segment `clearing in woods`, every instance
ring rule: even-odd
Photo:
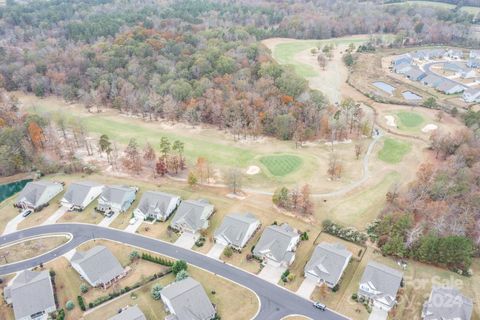
[[[411,149],[411,143],[405,142],[390,138],[386,138],[384,142],[383,148],[379,151],[378,156],[380,160],[393,164],[401,162],[403,158]]]

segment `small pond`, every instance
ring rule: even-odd
[[[14,182],[0,185],[0,202],[1,202],[16,193],[23,189],[23,187],[29,182],[33,180],[31,179],[27,179],[23,180],[17,181]]]
[[[371,83],[376,87],[389,94],[393,94],[393,92],[395,89],[396,88],[387,83],[379,81]]]
[[[418,100],[422,99],[422,97],[410,91],[406,91],[402,92],[402,96],[403,94],[404,99],[409,100]]]

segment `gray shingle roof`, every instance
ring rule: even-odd
[[[433,287],[429,299],[425,302],[422,313],[424,320],[470,320],[472,315],[473,307],[472,300],[462,295],[457,289],[450,287]]]
[[[139,307],[135,305],[136,306],[129,307],[118,314],[108,319],[109,320],[147,320],[145,316]]]
[[[242,214],[237,213],[233,213],[225,216],[219,228],[215,231],[214,236],[217,237],[222,237],[229,243],[240,248],[246,239],[248,228],[253,224],[259,223],[259,221],[254,215],[250,213]]]
[[[94,182],[88,181],[81,181],[79,182],[75,182],[70,185],[67,189],[67,190],[63,198],[73,205],[78,205],[78,206],[82,205],[85,199],[89,193],[91,188],[100,186],[100,184]]]
[[[53,182],[40,180],[42,181],[36,181],[28,182],[19,194],[16,201],[17,203],[24,202],[31,204],[35,207],[45,204],[40,202],[42,196],[46,190],[50,187],[57,187],[61,186],[61,184]],[[59,190],[59,192],[64,189],[62,186]],[[46,198],[47,202],[52,199],[47,199]]]
[[[99,198],[99,201],[102,201],[108,203],[113,203],[121,205],[125,202],[132,193],[135,193],[135,189],[131,187],[123,186],[106,186]]]
[[[435,88],[439,91],[446,92],[447,92],[452,89],[458,86],[465,88],[465,87],[458,84],[454,82],[449,80],[446,80],[442,82]]]
[[[200,283],[190,277],[185,279],[171,284],[167,286],[161,291],[161,295],[170,301],[178,320],[202,320],[211,319],[216,313],[205,291]]]
[[[186,200],[181,202],[173,218],[171,223],[172,227],[178,229],[182,229],[185,227],[195,231],[202,230],[206,223],[208,219],[213,212],[214,206],[210,204],[205,200]]]
[[[18,275],[13,281],[11,285],[4,289],[5,298],[12,301],[15,318],[19,319],[51,308],[56,309],[50,276],[48,271],[36,272],[25,270]]]
[[[422,70],[415,66],[411,68],[404,73],[405,75],[406,76],[413,80],[421,79],[422,78],[426,76],[426,75]]]
[[[288,251],[288,247],[294,237],[298,237],[299,236],[297,232],[287,224],[282,224],[281,226],[273,225],[266,227],[254,249],[253,254],[257,256],[263,256],[267,254],[277,262],[289,262],[292,254]]]
[[[153,191],[148,191],[143,194],[137,209],[147,216],[151,215],[155,215],[160,212],[164,215],[170,203],[174,198],[178,198],[178,196],[166,193]]]
[[[352,254],[342,244],[333,244],[325,242],[321,242],[315,249],[310,259],[307,263],[304,269],[305,274],[309,274],[314,276],[331,284],[336,284],[342,276],[343,271],[343,267],[351,258]]]
[[[89,250],[84,252],[77,251],[71,258],[71,262],[77,264],[94,284],[107,283],[118,276],[122,274],[124,270],[115,256],[104,246],[96,246]]]
[[[436,87],[440,84],[445,81],[444,79],[436,75],[430,74],[423,78],[421,82],[427,85],[435,88]]]
[[[375,299],[386,298],[388,305],[393,305],[403,277],[403,273],[399,271],[376,262],[370,261],[366,267],[360,282],[360,284],[366,284],[373,292],[368,292],[360,289],[360,292],[365,295]]]

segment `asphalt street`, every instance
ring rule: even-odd
[[[0,245],[25,238],[44,235],[51,233],[70,233],[73,237],[71,241],[52,251],[34,258],[16,263],[0,266],[0,276],[34,267],[52,260],[64,254],[85,242],[94,239],[106,239],[116,241],[177,259],[182,259],[191,264],[231,280],[252,290],[259,296],[261,303],[260,311],[255,319],[264,320],[278,320],[289,314],[297,314],[306,316],[316,320],[332,320],[349,319],[329,310],[321,311],[313,307],[312,302],[280,287],[264,280],[255,275],[229,265],[205,255],[158,240],[142,236],[137,234],[95,225],[81,224],[54,224],[35,227],[1,236]]]

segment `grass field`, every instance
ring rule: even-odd
[[[260,158],[260,162],[265,166],[272,175],[278,177],[282,177],[291,173],[297,170],[301,167],[302,163],[302,159],[300,157],[293,155],[271,155],[269,156],[265,156]]]
[[[35,257],[47,252],[67,242],[68,238],[65,236],[59,235],[57,236],[51,236],[43,238],[33,239],[27,240],[14,244],[0,247],[0,265],[8,263],[12,263]]]
[[[388,163],[393,164],[401,162],[403,158],[411,149],[411,144],[406,142],[401,141],[390,138],[385,138],[383,147],[378,153],[379,159]]]
[[[400,111],[396,113],[396,115],[399,121],[398,126],[399,129],[404,130],[417,130],[421,129],[422,123],[423,125],[425,121],[424,119],[420,114],[413,112],[404,111]]]

